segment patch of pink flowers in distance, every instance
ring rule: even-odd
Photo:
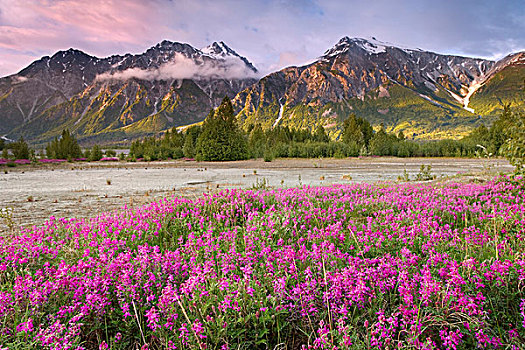
[[[11,163],[19,165],[24,165],[29,164],[32,162],[28,159],[19,159],[13,160],[0,158],[0,165],[5,165],[9,163]]]
[[[307,187],[264,191],[227,190],[197,199],[168,198],[134,210],[126,209],[88,219],[49,219],[43,226],[24,229],[16,235],[0,235],[0,343],[4,348],[83,349],[232,349],[242,348],[345,349],[522,349],[525,342],[525,181],[521,178],[502,177],[482,183],[408,184],[375,186],[366,184],[311,188]]]
[[[39,159],[38,162],[47,164],[62,163],[68,161],[65,159]]]
[[[99,160],[103,162],[106,161],[104,162],[113,161],[119,161],[119,158],[117,157],[104,157]]]
[[[32,162],[28,159],[18,159],[14,160],[14,163],[20,165],[26,165],[31,163]]]

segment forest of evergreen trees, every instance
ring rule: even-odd
[[[297,130],[279,126],[269,130],[264,130],[259,126],[252,126],[244,133],[236,124],[230,101],[226,98],[216,111],[211,111],[202,126],[192,126],[183,133],[178,133],[174,130],[168,132],[161,138],[148,138],[133,143],[130,153],[132,157],[151,160],[186,157],[201,160],[233,160],[249,158],[263,158],[268,161],[280,157],[300,158],[374,156],[419,157],[466,157],[507,155],[511,160],[510,151],[514,152],[514,165],[519,165],[518,160],[523,158],[523,135],[519,141],[524,129],[523,113],[512,113],[510,106],[506,106],[500,118],[489,128],[482,125],[460,140],[419,141],[409,140],[401,132],[396,135],[386,132],[383,127],[375,132],[369,122],[352,114],[344,121],[341,141],[331,141],[321,125],[312,132],[308,130]]]
[[[280,126],[264,131],[259,125],[250,127],[245,131],[238,126],[230,100],[226,97],[218,108],[210,112],[201,126],[191,126],[181,133],[174,128],[165,132],[160,138],[154,136],[134,141],[131,145],[127,160],[141,160],[150,161],[181,158],[185,157],[198,160],[217,161],[239,160],[251,158],[264,158],[265,162],[278,158],[300,158],[374,156],[419,157],[470,157],[481,156],[486,157],[502,155],[507,157],[519,170],[523,168],[525,152],[525,114],[521,112],[513,112],[509,106],[505,106],[503,112],[489,129],[482,125],[460,140],[419,141],[409,140],[401,132],[396,135],[387,133],[382,126],[375,132],[368,121],[352,114],[344,122],[340,141],[331,141],[324,128],[320,125],[314,131],[304,130],[296,130]],[[72,160],[78,159],[95,161],[107,157],[114,157],[116,152],[109,150],[104,154],[99,146],[95,145],[83,152],[75,138],[68,130],[64,130],[61,136],[50,142],[45,149],[45,157]],[[8,144],[0,139],[0,148],[3,159],[36,159],[35,152],[29,148],[22,137],[19,141]]]

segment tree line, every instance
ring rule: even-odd
[[[1,158],[14,160],[23,159],[35,160],[38,158],[63,159],[71,161],[80,160],[98,161],[104,157],[112,157],[116,156],[116,151],[109,149],[103,152],[99,145],[95,145],[91,148],[87,149],[83,151],[79,145],[77,139],[65,128],[59,137],[56,137],[46,145],[45,150],[41,150],[39,154],[29,147],[26,141],[22,137],[16,142],[7,143],[2,139],[0,143]]]
[[[148,161],[184,158],[209,161],[226,161],[259,158],[270,161],[277,157],[313,158],[322,157],[379,156],[414,157],[464,157],[502,155],[507,157],[511,163],[519,169],[523,169],[525,154],[525,116],[523,111],[512,112],[510,105],[506,105],[501,115],[489,129],[483,125],[475,129],[467,136],[459,140],[446,139],[437,141],[417,142],[406,138],[402,132],[395,134],[386,132],[382,125],[376,132],[367,120],[352,114],[344,121],[340,141],[330,140],[323,126],[319,126],[313,131],[291,129],[287,127],[278,126],[268,130],[263,130],[260,125],[251,126],[245,131],[238,126],[231,102],[226,96],[219,107],[211,110],[201,126],[196,125],[189,127],[183,132],[178,132],[176,128],[167,131],[160,137],[153,136],[132,142],[127,160],[142,159]],[[47,145],[45,149],[47,158],[67,159],[72,160],[80,158],[94,161],[99,160],[105,155],[97,144],[90,149],[82,151],[76,139],[68,130],[64,130],[61,135]],[[11,158],[20,159],[29,159],[35,156],[34,152],[21,137],[17,142],[5,144],[4,140],[0,140],[0,148],[3,158],[8,158],[8,147],[12,150]],[[114,151],[108,150],[105,156],[115,156]]]
[[[382,125],[376,132],[367,120],[352,114],[344,121],[340,141],[331,141],[322,125],[313,130],[297,130],[279,126],[264,131],[259,125],[251,126],[245,132],[237,125],[230,100],[225,98],[218,109],[210,111],[202,126],[192,126],[183,133],[178,133],[174,130],[167,132],[163,138],[150,137],[133,143],[130,153],[133,157],[151,160],[185,157],[212,161],[235,160],[251,158],[263,158],[268,161],[278,157],[296,157],[301,158],[365,156],[428,157],[468,157],[502,155],[507,157],[515,165],[521,167],[525,151],[523,112],[512,112],[510,105],[504,106],[503,112],[490,128],[483,125],[475,129],[467,136],[459,140],[445,139],[437,141],[416,141],[407,139],[402,131],[396,134],[386,132]]]

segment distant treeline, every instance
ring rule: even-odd
[[[382,126],[378,131],[374,131],[369,122],[352,114],[345,120],[340,141],[331,141],[321,125],[312,132],[308,130],[297,130],[279,126],[265,131],[259,126],[251,126],[245,133],[237,126],[229,99],[225,99],[220,107],[215,111],[211,111],[202,126],[193,126],[180,133],[175,130],[169,131],[159,138],[149,137],[132,143],[130,157],[152,160],[187,157],[199,160],[234,160],[252,158],[263,158],[268,161],[278,157],[302,158],[368,156],[425,157],[468,157],[498,155],[506,140],[510,138],[511,124],[517,115],[513,115],[509,106],[505,106],[503,114],[489,129],[482,125],[460,140],[416,141],[406,139],[402,132],[397,134],[387,133]]]
[[[524,113],[512,113],[510,106],[505,106],[502,114],[489,129],[482,125],[460,140],[416,141],[406,139],[402,132],[396,135],[386,132],[383,127],[375,132],[369,122],[352,114],[344,122],[342,135],[340,141],[331,141],[322,126],[318,126],[313,132],[308,130],[298,130],[277,126],[269,130],[264,130],[259,126],[251,126],[246,132],[238,126],[230,100],[226,97],[216,110],[211,110],[201,126],[192,126],[180,133],[174,128],[165,132],[161,137],[148,137],[133,142],[127,160],[136,160],[141,159],[148,161],[183,158],[184,157],[198,160],[221,161],[260,158],[269,161],[277,157],[304,158],[333,157],[337,158],[361,156],[432,157],[464,157],[502,155],[507,156],[511,162],[521,168],[525,151],[525,131]],[[0,140],[0,147],[3,159],[34,159],[38,157],[69,159],[100,160],[104,155],[98,144],[83,152],[74,137],[65,129],[61,136],[49,143],[44,152],[36,156],[23,139],[6,145],[4,140]],[[108,150],[104,156],[115,157],[115,151]],[[126,159],[123,153],[119,159]],[[8,147],[12,150],[11,154],[7,152]]]
[[[109,149],[103,152],[99,145],[95,145],[90,149],[82,150],[77,140],[67,129],[62,131],[61,135],[47,144],[45,148],[37,152],[29,147],[26,141],[22,137],[16,142],[7,143],[1,138],[0,143],[1,158],[7,160],[15,160],[26,159],[34,161],[44,159],[62,159],[71,161],[80,160],[96,161],[100,160],[104,157],[116,157],[116,151]]]

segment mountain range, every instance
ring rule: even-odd
[[[74,49],[58,52],[50,57],[44,57],[32,63],[17,74],[0,79],[0,133],[11,139],[21,136],[33,142],[45,142],[60,134],[61,130],[67,128],[79,137],[81,141],[120,141],[158,132],[171,127],[202,121],[210,109],[218,105],[224,96],[234,97],[240,91],[256,82],[257,70],[247,59],[239,55],[225,44],[216,42],[200,50],[190,45],[167,41],[163,41],[140,55],[117,55],[101,59]]]
[[[246,124],[260,123],[267,128],[279,124],[295,127],[315,127],[321,123],[332,135],[338,135],[342,121],[351,113],[365,118],[375,125],[383,125],[389,132],[403,131],[405,135],[415,138],[429,139],[461,137],[481,123],[490,124],[499,114],[505,104],[510,103],[516,107],[524,105],[525,52],[512,54],[497,62],[481,59],[439,54],[418,49],[405,48],[371,39],[352,38],[344,37],[317,60],[311,64],[300,67],[290,67],[268,75],[237,95],[234,102],[239,111],[239,118]]]
[[[403,131],[408,137],[418,139],[459,138],[480,124],[488,125],[499,115],[505,103],[521,109],[525,103],[525,52],[511,54],[499,61],[439,54],[418,49],[411,49],[371,39],[344,37],[314,62],[300,67],[289,67],[262,77],[252,63],[222,42],[216,42],[199,50],[188,44],[164,41],[140,54],[115,55],[107,58],[97,58],[78,50],[72,49],[41,58],[16,74],[0,79],[0,134],[12,140],[21,136],[35,144],[45,143],[68,127],[83,144],[128,142],[135,138],[158,133],[171,127],[188,125],[202,121],[211,108],[217,107],[224,96],[231,97],[240,123],[246,128],[256,123],[268,129],[278,125],[312,129],[322,124],[334,139],[340,135],[342,123],[351,112],[365,118],[376,126],[382,125],[390,132]]]

